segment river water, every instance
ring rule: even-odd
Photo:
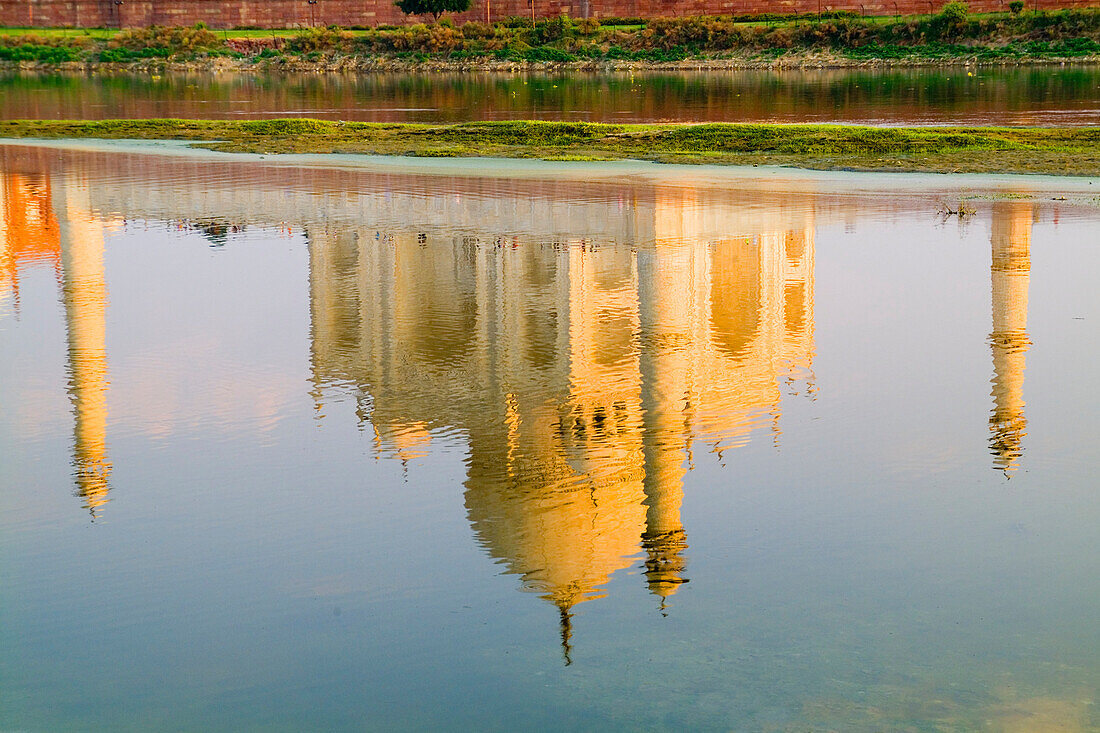
[[[272,160],[103,144],[66,147],[0,146],[0,729],[369,729],[1096,730],[1100,723],[1100,498],[1095,477],[1100,391],[1092,375],[1100,341],[1099,181],[1029,177],[943,177],[518,161]],[[975,213],[960,219],[941,212],[962,202]]]
[[[78,119],[170,117],[236,119],[300,116],[382,122],[455,122],[485,119],[533,119],[608,122],[681,122],[721,121],[933,125],[1100,125],[1100,66],[1070,65],[1034,67],[967,67],[858,70],[525,74],[478,73],[253,75],[249,74],[0,74],[0,118]]]

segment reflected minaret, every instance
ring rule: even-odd
[[[31,176],[0,170],[0,302],[11,296],[18,304],[20,269],[39,264],[49,264],[59,271],[60,263],[57,223],[52,207],[51,185],[48,177]]]
[[[107,289],[105,280],[103,227],[91,214],[88,187],[67,176],[54,185],[56,216],[59,226],[62,266],[62,296],[67,326],[69,382],[68,390],[74,413],[74,453],[73,464],[78,493],[94,518],[107,499],[111,466],[108,459],[106,439],[108,386],[106,346],[106,323]]]
[[[661,598],[662,607],[684,581],[686,538],[680,515],[683,492],[690,399],[692,308],[696,300],[693,286],[695,248],[666,242],[638,251],[638,296],[641,329],[644,343],[640,356],[640,370],[643,418],[644,489],[647,524],[641,538],[645,555],[645,571],[650,591]]]
[[[998,202],[993,205],[991,245],[992,317],[993,329],[990,337],[994,370],[992,393],[994,406],[990,418],[990,446],[994,459],[994,467],[1007,473],[1015,471],[1022,452],[1022,440],[1026,433],[1023,391],[1026,352],[1030,344],[1027,332],[1028,295],[1030,266],[1030,244],[1033,215],[1033,206],[1025,202]]]

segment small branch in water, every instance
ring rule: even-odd
[[[967,206],[965,203],[960,202],[957,209],[953,209],[945,203],[942,203],[938,213],[945,219],[952,216],[956,216],[962,219],[977,214],[976,210]]]

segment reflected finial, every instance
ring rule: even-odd
[[[571,653],[572,647],[570,642],[572,634],[571,621],[572,615],[570,611],[571,606],[565,603],[559,603],[560,622],[561,646],[563,651],[564,665],[569,667],[572,663]]]
[[[371,405],[363,391],[359,391],[356,396],[356,411],[357,427],[360,432],[365,432],[366,426],[371,420]]]
[[[773,447],[778,450],[780,447],[782,431],[780,424],[780,411],[778,403],[773,408],[772,413],[771,432],[773,440]]]
[[[686,534],[682,528],[658,533],[645,532],[642,537],[642,544],[647,554],[644,564],[644,573],[647,579],[650,592],[661,598],[661,609],[665,608],[666,599],[678,590],[679,586],[688,582],[682,575],[686,568],[686,562],[682,552],[687,549]]]
[[[110,500],[108,496],[110,490],[109,479],[112,465],[104,459],[98,459],[94,456],[84,455],[79,451],[73,462],[74,478],[76,485],[76,496],[84,499],[84,506],[89,512],[93,521],[99,517],[99,509]]]
[[[989,419],[991,434],[989,438],[990,451],[994,458],[993,462],[994,468],[1003,471],[1006,477],[1011,477],[1011,473],[1017,469],[1019,460],[1023,454],[1023,439],[1027,434],[1026,430],[1027,422],[1026,418],[1021,412],[1017,414],[1002,414],[995,408]]]
[[[313,403],[313,415],[315,422],[319,423],[324,418],[323,410],[324,408],[322,388],[319,380],[314,379],[312,380],[313,387],[309,393]]]

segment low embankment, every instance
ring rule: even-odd
[[[688,164],[777,165],[830,170],[842,169],[944,172],[1029,173],[1100,176],[1100,128],[892,128],[810,125],[707,124],[691,125],[614,125],[562,122],[483,122],[445,125],[355,123],[301,119],[243,121],[192,120],[0,121],[0,138],[178,139],[195,141],[200,147],[229,152],[272,153],[349,153],[443,157],[479,156],[571,160],[606,160],[629,159]]]
[[[284,32],[238,31],[214,32],[204,27],[102,31],[0,32],[0,63],[25,66],[62,65],[85,67],[103,64],[166,68],[214,64],[239,67],[341,69],[432,65],[450,68],[497,68],[532,64],[573,67],[600,65],[723,66],[801,65],[840,66],[869,63],[922,64],[971,60],[988,64],[1100,59],[1100,9],[1026,11],[1017,0],[1014,12],[976,16],[968,13],[965,3],[950,2],[936,15],[902,18],[865,17],[845,12],[808,16],[697,17],[693,18],[574,20],[564,16],[536,22],[517,18],[491,25],[483,23],[417,25],[349,30],[334,28]]]

